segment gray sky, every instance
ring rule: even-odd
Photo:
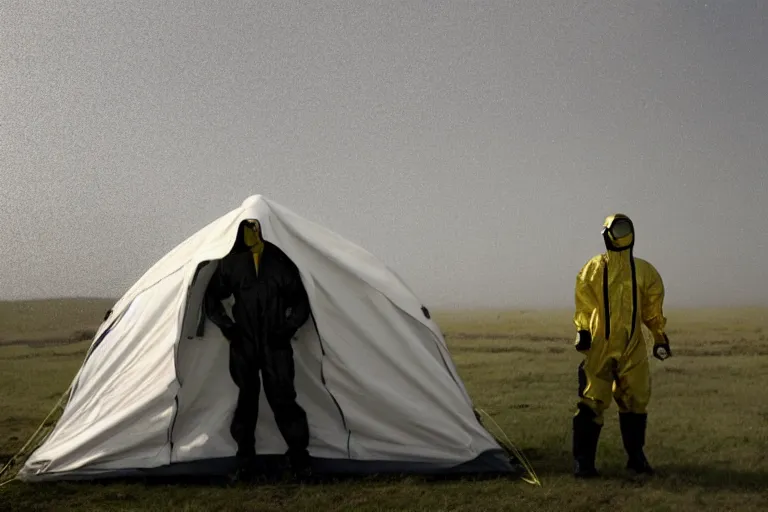
[[[0,298],[82,295],[118,296],[155,261],[185,237],[259,192],[363,245],[393,267],[430,306],[571,307],[575,274],[589,257],[603,250],[599,231],[604,217],[617,210],[631,215],[638,229],[636,255],[652,261],[666,280],[669,306],[768,304],[768,65],[768,3],[761,1],[677,1],[371,2],[186,2],[3,0],[0,8]]]

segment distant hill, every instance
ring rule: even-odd
[[[65,298],[61,299],[50,299],[11,301],[0,301],[0,344],[18,344],[45,345],[71,342],[90,338],[101,323],[106,311],[114,305],[117,299],[95,298]]]

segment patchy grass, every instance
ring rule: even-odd
[[[674,358],[662,364],[652,360],[654,394],[650,412],[647,453],[660,475],[649,479],[635,479],[623,474],[624,459],[614,406],[609,411],[597,458],[605,477],[593,482],[577,482],[570,475],[570,421],[576,391],[575,368],[580,358],[572,349],[573,332],[568,311],[536,312],[443,312],[435,315],[446,334],[457,366],[477,406],[487,412],[530,458],[543,482],[542,488],[510,480],[430,482],[420,478],[366,480],[309,486],[286,485],[232,486],[129,483],[101,484],[11,484],[0,490],[0,510],[202,510],[537,510],[612,510],[633,511],[768,510],[768,401],[762,392],[768,385],[767,310],[676,311],[669,313]],[[6,460],[21,447],[69,384],[82,361],[88,342],[39,347],[34,343],[0,347],[0,463]],[[90,302],[86,306],[77,302],[37,304],[44,318],[31,314],[28,306],[0,304],[4,339],[76,339],[75,332],[96,328],[109,304]],[[68,320],[65,326],[54,321],[51,311]],[[13,311],[27,311],[26,316],[13,318]]]

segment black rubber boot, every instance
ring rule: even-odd
[[[654,471],[645,456],[644,449],[647,421],[647,414],[633,413],[619,413],[620,426],[623,443],[628,459],[626,469],[639,474],[654,474]]]
[[[290,464],[290,468],[293,478],[302,482],[309,482],[313,479],[313,474],[310,457],[308,451],[304,449],[291,450],[290,448],[286,455]]]
[[[234,472],[230,477],[231,482],[250,482],[256,479],[257,474],[256,469],[255,455],[248,454],[244,455],[239,453],[236,457],[236,467]]]
[[[578,413],[573,417],[573,441],[574,475],[577,478],[593,478],[599,476],[595,463],[596,454],[599,437],[602,429],[602,425],[597,424],[594,420],[596,416],[594,412],[585,405],[580,404]]]

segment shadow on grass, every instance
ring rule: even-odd
[[[538,447],[520,447],[521,452],[525,455],[526,459],[530,462],[535,472],[541,477],[549,475],[559,475],[572,472],[572,458],[571,453],[560,448],[561,439],[552,440],[550,445],[544,448]]]
[[[700,487],[712,490],[729,490],[733,491],[746,490],[768,490],[768,469],[747,470],[726,468],[710,465],[698,465],[691,463],[655,464],[651,461],[657,474],[648,480],[663,483],[664,487],[678,488],[682,486]],[[531,447],[522,450],[540,477],[564,475],[572,473],[572,457],[570,452],[562,449],[548,448],[543,449]],[[638,478],[624,468],[625,460],[623,454],[616,458],[598,460],[598,467],[603,479],[613,480],[634,481]]]
[[[768,488],[768,470],[754,470],[754,471],[713,467],[703,465],[699,466],[691,464],[672,464],[668,465],[659,465],[656,472],[667,481],[669,487],[677,487],[681,484],[700,487],[712,490],[748,491],[759,491],[766,492]]]
[[[595,482],[612,481],[630,485],[654,484],[673,492],[678,492],[682,488],[703,488],[711,491],[754,492],[768,492],[768,470],[763,469],[749,470],[724,468],[707,465],[685,464],[654,464],[655,476],[639,476],[625,470],[623,457],[613,460],[606,460],[602,463],[598,462],[598,469],[602,474]],[[545,481],[550,476],[568,476],[572,474],[572,461],[570,453],[562,450],[541,450],[529,449],[524,452],[540,478]]]

